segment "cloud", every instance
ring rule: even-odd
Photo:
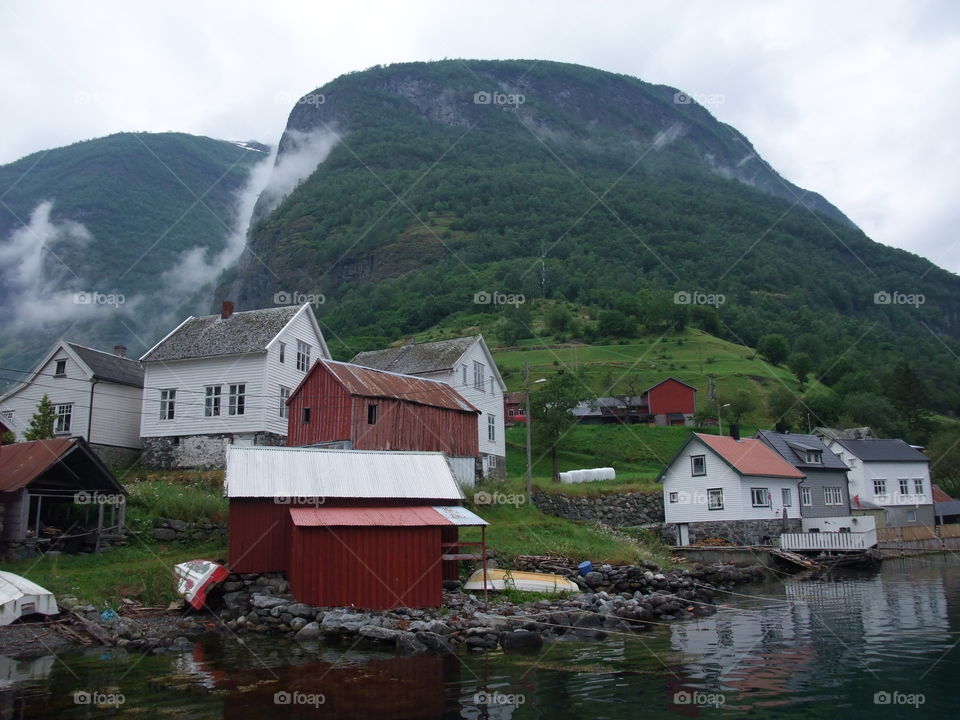
[[[292,129],[285,132],[279,146],[283,148],[283,154],[275,166],[263,190],[257,211],[258,215],[265,214],[273,209],[323,162],[339,141],[339,135],[333,130],[321,129],[308,133]]]

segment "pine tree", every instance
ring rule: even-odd
[[[24,433],[25,439],[29,441],[47,439],[54,437],[54,424],[56,417],[54,406],[47,395],[45,394],[38,403],[37,412],[31,417],[28,429]]]

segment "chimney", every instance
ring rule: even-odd
[[[788,429],[787,425],[783,422],[776,422],[775,429],[776,433],[781,434],[788,434]]]
[[[730,432],[730,436],[735,440],[740,441],[740,429],[738,424],[732,424],[729,426]]]
[[[230,318],[234,312],[235,307],[234,302],[225,300],[222,303],[221,315],[221,319],[225,320]]]
[[[127,347],[123,345],[115,345],[113,349],[114,354],[122,358],[126,358],[127,354]]]

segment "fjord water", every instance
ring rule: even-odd
[[[305,647],[264,637],[246,638],[246,644],[212,638],[181,654],[131,655],[113,651],[5,662],[0,669],[0,718],[377,718],[517,718],[811,718],[956,718],[960,685],[960,559],[948,555],[886,561],[882,570],[838,573],[820,579],[786,578],[724,595],[721,610],[710,618],[661,626],[635,636],[616,636],[597,643],[557,642],[532,655],[476,654],[405,657],[338,646]],[[108,706],[122,694],[124,704]]]

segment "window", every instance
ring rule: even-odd
[[[753,507],[770,507],[770,494],[767,488],[751,488],[751,499]]]
[[[466,364],[463,364],[461,370],[462,368],[462,387],[466,387],[468,382],[467,375],[468,369]]]
[[[489,392],[491,395],[494,394],[494,378],[491,376],[488,381],[489,385]]]
[[[698,476],[706,475],[705,462],[705,456],[701,455],[696,456],[691,456],[691,475]]]
[[[792,490],[789,488],[781,488],[782,499],[782,503],[783,507],[792,507]]]
[[[914,494],[921,496],[925,493],[924,486],[924,482],[922,478],[914,478],[913,480],[914,490]]]
[[[841,487],[824,487],[824,501],[826,506],[839,506],[843,504],[843,495]]]
[[[245,411],[245,384],[233,384],[229,386],[229,415],[244,415]]]
[[[809,464],[822,464],[822,451],[818,450],[805,450],[805,462]]]
[[[707,489],[708,507],[709,510],[722,510],[724,506],[723,503],[723,488]]]
[[[906,514],[906,520],[909,522],[917,522],[917,510],[909,510]]]
[[[378,406],[375,404],[370,404],[367,408],[367,421],[369,425],[375,425],[377,421],[377,414]]]
[[[285,363],[285,355],[286,343],[280,341],[279,346],[279,363]]]
[[[66,376],[66,359],[56,360],[54,376],[58,377],[62,377]]]
[[[221,386],[207,386],[205,390],[205,402],[204,415],[207,417],[215,417],[221,415],[221,398],[222,390]]]
[[[495,416],[491,414],[488,414],[488,420],[487,424],[488,434],[488,440],[492,442],[496,442],[496,423]]]
[[[669,495],[669,502],[672,503],[677,503],[678,501],[678,493],[676,492],[670,492]]]
[[[806,486],[800,486],[800,500],[802,506],[812,506],[812,495],[811,488]]]
[[[487,461],[488,469],[493,469],[497,467],[497,456],[489,455]]]
[[[290,387],[280,386],[279,391],[280,404],[279,409],[280,417],[284,419],[288,419],[288,413],[289,409],[286,403],[290,396],[291,391]]]
[[[311,421],[311,410],[308,406],[302,409],[302,424],[309,424]]]
[[[172,420],[175,416],[175,411],[176,389],[166,389],[160,391],[160,420]]]
[[[483,391],[485,383],[485,369],[482,363],[475,361],[474,364],[474,388]]]
[[[311,346],[305,342],[297,340],[297,369],[306,372],[309,368],[310,364]]]
[[[905,495],[909,494],[909,479],[898,479],[899,491],[901,495]]]
[[[873,485],[874,495],[886,495],[886,483],[885,479],[873,479]]]
[[[72,404],[61,404],[56,406],[56,417],[54,429],[56,433],[69,433],[71,428],[72,410]]]
[[[12,429],[14,425],[15,421],[15,410],[4,410],[0,412],[0,417],[8,427]]]
[[[515,415],[515,410],[512,408],[511,407],[508,411],[508,416],[509,418],[513,418]]]

